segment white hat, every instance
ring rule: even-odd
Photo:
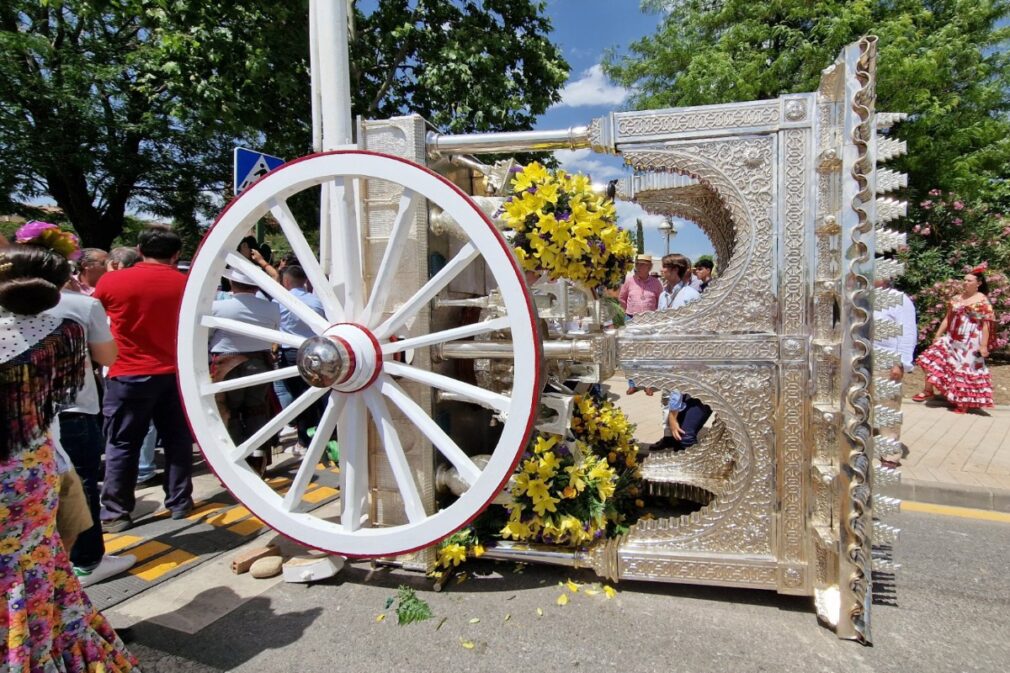
[[[255,286],[258,284],[240,271],[231,267],[226,274],[231,281],[247,285]]]
[[[652,256],[647,254],[637,254],[635,261],[636,264],[641,263],[647,263],[651,265],[654,261]]]

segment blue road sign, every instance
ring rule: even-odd
[[[234,148],[234,192],[236,196],[271,171],[284,163],[284,159],[242,148]]]

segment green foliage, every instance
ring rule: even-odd
[[[917,308],[918,336],[918,350],[922,350],[929,346],[941,322],[946,315],[948,302],[962,292],[963,282],[958,278],[936,282],[932,285],[924,287],[916,294],[910,296]],[[993,353],[1004,357],[1007,353],[1007,347],[1010,343],[1010,279],[1002,273],[992,272],[985,275],[988,285],[988,297],[996,317]]]
[[[559,89],[565,84],[569,68],[559,49],[549,41],[550,21],[543,15],[544,3],[538,0],[414,0],[379,0],[376,10],[367,16],[357,10],[354,41],[352,47],[352,83],[357,111],[369,118],[382,118],[414,112],[423,115],[439,128],[453,132],[527,129],[551,104],[560,100]]]
[[[605,60],[605,70],[611,78],[635,91],[629,107],[644,109],[773,98],[781,94],[816,90],[820,74],[845,45],[868,33],[879,36],[877,110],[911,113],[912,117],[898,128],[898,134],[908,142],[908,156],[896,162],[896,169],[910,173],[910,189],[917,198],[933,187],[953,189],[971,197],[1009,191],[1005,166],[1010,165],[1010,53],[1007,49],[1010,27],[998,21],[1010,12],[1009,0],[780,0],[772,3],[747,0],[646,0],[644,7],[667,13],[656,33],[632,44],[626,56],[611,52]]]
[[[644,254],[645,250],[645,240],[643,223],[641,219],[636,219],[636,238],[637,254]]]
[[[934,333],[945,311],[945,302],[961,288],[958,279],[970,269],[985,261],[994,272],[988,275],[990,286],[989,298],[993,305],[998,320],[1010,320],[1010,292],[1005,287],[1007,280],[1000,272],[1010,269],[1010,220],[1001,204],[963,199],[952,193],[935,189],[929,191],[923,199],[911,206],[906,224],[908,230],[908,246],[899,252],[899,258],[905,265],[905,273],[896,284],[909,293],[917,307],[920,328]],[[1001,322],[998,334],[998,348],[1004,348],[1010,340],[1010,333]],[[926,337],[920,331],[920,341]]]
[[[399,585],[396,598],[397,602],[396,612],[399,625],[404,625],[429,619],[434,617],[430,607],[425,601],[417,597],[415,590],[404,585]],[[386,601],[387,610],[392,603],[393,597]]]
[[[195,241],[202,232],[200,224],[230,196],[231,148],[241,143],[283,157],[303,156],[311,147],[308,57],[308,0],[281,2],[262,0],[122,0],[118,2],[9,0],[0,6],[0,203],[10,213],[20,202],[52,198],[88,246],[109,247],[124,230],[126,213],[134,210],[172,221]],[[351,54],[353,113],[378,118],[415,111],[448,131],[524,129],[556,99],[569,69],[557,48],[547,40],[551,25],[543,15],[543,3],[532,0],[381,0],[369,15],[355,7]]]

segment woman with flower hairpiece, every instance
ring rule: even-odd
[[[71,276],[67,257],[41,245],[17,245],[0,249],[0,418],[4,426],[0,435],[0,596],[0,628],[4,647],[0,652],[0,670],[23,673],[104,671],[112,673],[135,670],[138,665],[103,616],[92,606],[74,574],[56,526],[58,459],[51,429],[61,405],[73,401],[83,381],[87,349],[82,325],[42,313],[59,303],[61,288]]]
[[[993,309],[987,298],[988,288],[984,274],[989,266],[984,262],[965,274],[962,292],[948,303],[947,315],[941,323],[932,344],[916,359],[926,376],[924,390],[911,398],[918,403],[933,397],[937,390],[952,404],[954,413],[966,413],[972,408],[993,407],[993,393],[991,376],[985,362],[995,335]]]

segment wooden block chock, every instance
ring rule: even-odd
[[[250,549],[236,556],[233,560],[231,566],[232,572],[236,574],[242,574],[248,572],[253,563],[262,558],[281,555],[279,548],[273,545],[269,545],[264,547],[258,547]]]

